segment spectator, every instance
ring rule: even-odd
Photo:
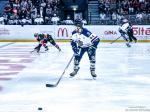
[[[4,24],[7,25],[8,23],[8,16],[5,12],[3,15],[4,19]]]
[[[130,1],[128,2],[129,6],[129,14],[134,14],[133,1]]]
[[[111,16],[111,17],[114,22],[115,25],[117,21],[117,13],[115,12],[113,12]]]
[[[148,12],[147,17],[147,21],[150,22],[150,12]]]
[[[100,19],[100,23],[103,24],[105,23],[106,14],[104,12],[100,13],[100,17],[99,15]]]
[[[34,21],[37,16],[37,9],[34,5],[31,9],[30,15],[32,22],[33,25],[34,23]]]
[[[10,5],[8,4],[7,4],[4,9],[4,13],[6,13],[9,17],[12,12],[12,9]]]
[[[136,14],[136,17],[137,23],[141,24],[143,19],[143,17],[142,12],[141,14],[140,12]]]
[[[129,11],[129,4],[128,0],[124,0],[126,1],[122,1],[122,7],[123,11],[126,11],[128,15]]]
[[[104,12],[105,6],[103,2],[101,1],[99,1],[99,13],[100,13]]]
[[[147,8],[146,12],[149,13],[150,11],[150,1],[146,2],[146,10]]]
[[[59,16],[60,17],[59,13],[60,9],[61,3],[60,5],[61,0],[9,0],[9,4],[6,5],[4,9],[4,13],[5,17],[4,22],[5,24],[10,23],[12,24],[13,22],[12,21],[17,21],[13,24],[19,24],[16,19],[18,18],[14,16],[19,16],[18,21],[22,21],[22,19],[27,19],[27,18],[32,20],[32,24],[34,24],[34,21],[37,17],[39,20],[39,16],[38,18],[37,15],[40,15],[40,18],[42,17],[43,22],[44,20],[44,24],[50,24],[52,20],[53,22],[53,24],[58,24],[58,23],[60,20]],[[149,16],[148,15],[150,11],[150,1],[148,0],[98,0],[99,2],[99,8],[100,20],[104,22],[101,22],[104,24],[108,19],[108,21],[111,19],[115,21],[116,19],[116,18],[115,14],[120,13],[124,15],[124,16],[128,16],[129,14],[138,16],[137,17],[137,22],[139,21],[143,22],[149,20]],[[140,20],[140,16],[142,16],[138,13],[142,13],[143,19],[144,20]],[[54,14],[58,15],[55,17],[53,17]],[[57,21],[56,23],[56,19],[57,17]],[[54,18],[55,22],[53,20]],[[105,21],[104,19],[105,16]],[[74,20],[76,19],[75,17]],[[11,19],[10,21],[8,20]],[[12,16],[14,17],[11,17]]]
[[[134,0],[133,3],[133,7],[135,12],[133,13],[136,14],[138,12],[140,5],[138,1],[139,0]]]
[[[46,4],[43,0],[40,7],[40,13],[41,17],[43,17],[44,22],[45,24],[46,11]]]
[[[69,15],[68,15],[66,20],[64,22],[66,23],[64,24],[71,25],[73,24],[73,19],[72,21]]]
[[[27,0],[22,0],[20,6],[21,10],[27,10],[29,8],[28,5]]]
[[[27,4],[28,2],[28,11],[31,11],[31,9],[33,6],[33,4],[31,0],[28,0]]]
[[[13,16],[10,16],[10,19],[8,21],[8,25],[14,25],[14,20]]]
[[[54,15],[51,19],[52,23],[55,24],[59,24],[57,23],[61,20],[60,19],[55,13]]]
[[[34,21],[36,23],[34,24],[40,25],[44,23],[44,21],[42,17],[39,16],[41,15],[37,15],[37,19],[36,17]]]
[[[83,19],[82,21],[83,25],[87,25],[87,23],[86,19]]]
[[[4,24],[4,17],[0,17],[0,24]]]
[[[14,19],[14,25],[18,25],[19,23],[19,16],[18,15],[14,15],[13,21]]]
[[[16,0],[9,0],[10,7],[13,9],[13,5],[15,1]]]
[[[27,10],[24,8],[23,7],[19,14],[20,19],[23,19],[27,17]]]
[[[49,4],[48,6],[47,4],[46,13],[46,17],[50,18],[52,15],[52,9]]]

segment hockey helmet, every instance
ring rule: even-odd
[[[38,35],[38,33],[34,33],[34,37],[37,37]]]
[[[46,39],[47,38],[48,34],[45,32],[44,31],[43,35]]]
[[[123,19],[122,22],[123,23],[125,23],[129,21],[127,19]]]
[[[81,19],[78,19],[74,21],[75,26],[82,28],[83,27],[83,23]]]

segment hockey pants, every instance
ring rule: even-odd
[[[135,36],[133,35],[133,31],[131,30],[128,31],[129,40],[131,43],[134,39],[135,43],[137,40]]]
[[[80,48],[79,51],[78,55],[75,55],[74,62],[74,70],[79,69],[79,64],[85,52],[87,52],[90,62],[90,69],[91,71],[95,71],[95,63],[96,49],[95,48],[87,47],[85,48]]]

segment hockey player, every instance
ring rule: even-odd
[[[35,47],[33,51],[37,51],[38,54],[41,48],[41,46],[44,46],[45,47],[45,51],[49,50],[48,49],[48,45],[47,47],[45,42],[44,44],[44,35],[43,34],[35,33],[34,36],[39,43],[38,46]]]
[[[83,23],[79,20],[77,21],[75,21],[75,23],[76,29],[72,32],[72,36],[71,43],[72,49],[74,53],[74,69],[72,73],[70,73],[71,78],[72,77],[76,75],[79,70],[79,64],[85,52],[87,52],[90,62],[90,68],[91,76],[92,74],[93,78],[96,78],[97,76],[95,72],[95,62],[96,62],[95,58],[96,54],[96,50],[100,40],[97,36],[93,34],[88,30],[85,28],[83,28]]]
[[[128,21],[127,19],[123,19],[122,22],[121,26],[119,27],[119,31],[121,35],[127,43],[126,42],[127,47],[131,47],[130,43],[134,40],[135,44],[137,41],[136,37],[134,37],[133,32],[132,26],[131,25]]]
[[[58,46],[54,40],[51,35],[47,34],[44,34],[44,43],[50,42],[53,46],[55,46],[60,52],[61,50],[59,46]]]
[[[36,50],[38,54],[42,45],[43,46],[45,47],[45,51],[48,51],[49,50],[47,44],[47,42],[49,42],[53,45],[60,51],[61,51],[61,50],[57,44],[55,42],[51,35],[45,33],[44,35],[43,33],[41,34],[35,33],[34,36],[39,43],[39,45],[34,48],[34,52]]]

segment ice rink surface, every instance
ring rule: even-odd
[[[0,43],[0,112],[146,112],[150,112],[150,43],[139,43],[133,44],[131,48],[127,48],[124,43],[113,43],[113,44],[101,42],[98,47],[97,51],[96,60],[96,73],[98,76],[96,80],[93,80],[90,74],[89,65],[89,61],[86,53],[81,61],[79,73],[73,78],[69,78],[69,74],[73,69],[73,62],[70,64],[58,86],[54,88],[46,88],[45,85],[46,83],[55,84],[61,75],[73,54],[71,47],[69,43],[58,43],[63,52],[59,52],[54,46],[49,46],[49,51],[45,52],[42,48],[40,55],[33,53],[31,55],[30,51],[38,44],[36,43]],[[44,110],[38,111],[38,107],[42,107]]]

